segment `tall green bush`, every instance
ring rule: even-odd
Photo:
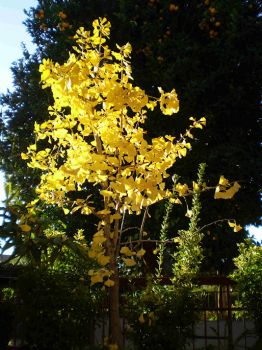
[[[67,350],[88,349],[97,349],[100,347],[95,347],[95,329],[99,324],[104,316],[105,308],[105,303],[104,292],[94,287],[91,291],[89,280],[85,279],[88,262],[69,250],[68,248],[64,247],[56,261],[48,264],[40,261],[38,264],[30,262],[20,266],[17,280],[12,289],[12,293],[6,296],[6,307],[8,307],[6,314],[9,318],[12,317],[12,324],[13,330],[9,332],[9,338],[18,339],[24,344],[26,344],[26,349],[49,350],[53,350],[62,349]]]
[[[254,244],[251,240],[247,240],[246,242],[239,245],[239,255],[234,260],[236,267],[236,269],[232,275],[233,280],[237,282],[238,289],[240,293],[240,300],[242,304],[247,310],[249,316],[253,318],[256,326],[256,330],[261,342],[262,340],[262,246]]]
[[[102,302],[98,293],[90,290],[90,286],[79,280],[79,276],[61,271],[50,271],[46,269],[36,268],[31,269],[30,266],[19,278],[16,290],[17,308],[16,316],[17,320],[17,337],[27,343],[29,349],[48,350],[65,349],[63,350],[82,349],[89,349],[94,342],[94,333],[95,321],[98,321],[101,316],[103,308]]]
[[[194,316],[195,300],[191,289],[187,288],[178,288],[172,285],[166,286],[153,284],[149,284],[146,290],[133,292],[132,300],[132,304],[130,304],[129,315],[131,315],[129,322],[130,326],[129,330],[129,334],[134,345],[134,350],[146,350],[150,349],[159,350],[172,350],[177,349],[181,350],[185,349],[192,335]]]

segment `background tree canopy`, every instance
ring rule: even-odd
[[[120,44],[130,42],[133,48],[133,76],[138,85],[144,88],[148,94],[156,95],[157,88],[156,82],[167,91],[175,87],[178,93],[182,107],[176,119],[161,119],[158,112],[153,113],[147,124],[148,136],[157,136],[164,133],[177,135],[184,129],[189,116],[207,117],[207,126],[192,143],[193,149],[181,165],[177,163],[174,172],[179,174],[184,181],[192,181],[199,163],[207,163],[206,181],[210,184],[217,183],[220,174],[241,184],[241,190],[231,202],[221,200],[212,202],[209,194],[204,195],[203,202],[202,224],[223,218],[234,218],[242,225],[261,223],[261,199],[260,192],[262,168],[261,155],[261,117],[260,112],[261,92],[260,88],[261,74],[261,2],[257,0],[205,0],[177,1],[163,0],[39,0],[38,6],[27,10],[28,17],[25,24],[37,47],[35,54],[31,55],[24,49],[22,58],[12,66],[15,89],[0,98],[4,109],[1,122],[1,133],[0,156],[2,160],[2,169],[19,193],[22,200],[27,201],[34,197],[33,189],[38,181],[38,173],[26,167],[20,156],[32,142],[34,121],[41,122],[47,118],[47,107],[53,102],[49,91],[41,89],[38,68],[43,58],[49,58],[55,61],[62,62],[67,58],[69,49],[73,43],[73,36],[80,25],[89,28],[92,21],[99,17],[106,17],[112,22],[112,33],[111,40]],[[204,241],[206,259],[203,268],[225,272],[231,269],[231,258],[237,254],[236,243],[242,240],[245,233],[235,233],[223,226],[217,225],[206,230]],[[158,206],[152,210],[150,227],[158,233],[164,208]],[[173,231],[183,227],[184,220],[176,209],[173,214],[173,219],[169,229]],[[74,227],[77,223],[71,222],[69,227]],[[91,226],[87,221],[81,224]]]

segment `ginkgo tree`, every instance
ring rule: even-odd
[[[116,50],[111,50],[107,44],[110,34],[110,23],[104,18],[93,21],[93,31],[90,32],[81,27],[75,34],[76,45],[65,64],[55,63],[45,58],[40,66],[43,88],[51,87],[54,103],[49,108],[50,119],[40,124],[35,123],[35,132],[36,142],[28,147],[28,152],[22,154],[22,158],[30,160],[28,166],[42,170],[41,181],[36,190],[39,199],[49,204],[61,207],[67,215],[79,211],[85,215],[93,214],[100,219],[88,249],[88,255],[97,262],[97,268],[89,271],[91,285],[99,283],[109,290],[109,305],[110,343],[112,348],[121,349],[123,344],[119,310],[119,270],[121,266],[133,267],[146,254],[141,241],[134,249],[122,239],[123,219],[128,214],[139,214],[153,203],[172,197],[172,193],[166,186],[165,179],[169,177],[168,169],[172,167],[178,158],[183,158],[191,148],[189,140],[193,138],[192,132],[193,128],[202,128],[205,124],[205,117],[198,120],[191,117],[188,129],[177,138],[167,135],[149,140],[143,127],[149,112],[159,107],[163,115],[171,116],[179,111],[179,102],[175,89],[168,93],[159,88],[160,97],[150,97],[144,91],[133,83],[130,61],[131,47],[129,43],[123,46],[116,45]],[[88,182],[99,188],[101,199],[101,209],[96,209],[90,196],[84,199],[82,193]],[[222,179],[216,193],[216,197],[223,198],[229,197],[239,189],[237,185],[230,186],[226,179]],[[181,196],[190,191],[185,185],[177,184],[175,190]],[[72,192],[81,194],[72,196]]]

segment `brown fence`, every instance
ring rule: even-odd
[[[252,320],[247,319],[247,315],[246,310],[238,306],[238,296],[233,282],[227,277],[216,276],[214,277],[205,277],[199,278],[196,282],[198,286],[196,293],[201,293],[201,298],[204,302],[195,311],[197,316],[194,323],[193,330],[193,337],[187,350],[247,350],[255,343],[257,338],[254,329],[254,325]],[[105,318],[99,328],[94,329],[94,343],[100,342],[108,333],[108,322]],[[0,276],[0,284],[2,287],[10,285],[16,277],[14,273],[9,271],[9,277],[7,272]],[[140,288],[146,283],[146,278],[135,279],[132,284]],[[163,279],[162,284],[170,284],[170,279]],[[123,320],[123,331],[127,328],[126,320]],[[124,291],[126,287],[124,279],[121,284]]]
[[[200,306],[195,309],[195,320],[192,332],[193,336],[187,349],[190,350],[248,350],[254,345],[257,339],[254,329],[254,324],[252,320],[248,319],[246,310],[238,306],[239,296],[237,292],[233,281],[226,277],[220,276],[214,276],[212,277],[206,277],[198,278],[196,282],[198,286],[196,293],[200,293],[201,297],[196,299],[204,300]],[[108,332],[108,323],[106,319],[96,331],[96,340],[99,342]],[[146,282],[146,278],[137,278],[131,283],[138,288],[145,286]],[[123,279],[121,284],[124,291],[127,286],[127,282]],[[124,333],[128,325],[124,319],[122,326]],[[162,280],[162,284],[170,284],[170,280],[166,278]],[[133,346],[126,340],[130,350]]]
[[[190,349],[194,350],[199,349],[207,350],[211,349],[222,350],[244,350],[248,349],[256,342],[257,338],[254,329],[254,325],[253,321],[248,319],[246,310],[238,306],[238,295],[234,288],[234,283],[227,277],[216,276],[212,277],[199,278],[198,281],[204,295],[204,305],[196,310],[199,318],[194,324],[193,337]]]

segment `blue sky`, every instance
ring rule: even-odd
[[[11,88],[12,84],[12,78],[10,69],[11,63],[22,57],[21,42],[25,42],[30,52],[33,51],[33,45],[24,25],[21,23],[25,20],[26,16],[23,11],[23,9],[27,9],[37,4],[37,0],[0,0],[0,73],[0,92],[6,92],[6,88]]]
[[[38,1],[36,0],[0,0],[0,93],[5,93],[7,89],[12,89],[12,74],[10,68],[13,62],[22,57],[21,43],[24,42],[28,48],[29,52],[33,52],[34,48],[29,35],[26,31],[25,26],[21,23],[27,18],[23,10],[36,5]],[[3,174],[0,173],[0,207],[1,205],[1,201],[5,198],[4,191],[4,179]]]
[[[21,23],[25,20],[26,16],[23,11],[24,9],[28,9],[32,6],[36,6],[38,2],[37,0],[0,0],[0,73],[0,92],[5,93],[7,88],[12,89],[12,76],[10,68],[13,62],[21,58],[22,54],[21,43],[24,42],[30,53],[34,51],[34,47],[24,25]],[[253,226],[250,230],[251,235],[254,235],[258,241],[262,241],[262,227],[257,228]],[[4,180],[2,174],[0,174],[0,203],[4,196],[3,184]]]

